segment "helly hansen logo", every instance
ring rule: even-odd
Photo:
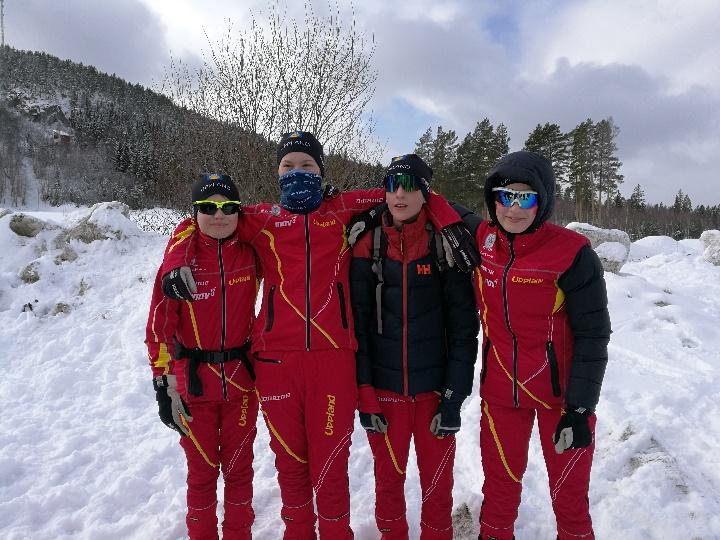
[[[247,393],[243,394],[241,406],[241,411],[240,418],[238,424],[241,427],[245,427],[247,423],[247,415],[249,400]]]
[[[541,278],[527,278],[515,276],[513,276],[511,281],[514,283],[529,284],[535,285],[538,284],[542,284],[545,280]]]
[[[417,264],[417,274],[420,275],[429,275],[432,273],[431,270],[431,265],[429,264]]]
[[[328,436],[332,436],[334,432],[334,420],[336,399],[335,395],[329,395],[328,393],[327,397],[328,401],[326,414],[327,418],[324,435]]]

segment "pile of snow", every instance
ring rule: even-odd
[[[720,266],[720,231],[716,230],[703,231],[700,239],[703,245],[704,249],[703,255],[705,259],[716,266]]]
[[[618,229],[604,229],[585,223],[571,222],[566,227],[587,237],[591,241],[591,246],[597,253],[606,272],[618,273],[628,258],[630,247],[630,239],[627,233]]]
[[[90,538],[185,539],[185,460],[175,433],[159,422],[143,339],[152,285],[167,237],[138,230],[120,206],[109,205],[60,213],[31,213],[49,225],[32,237],[16,235],[8,225],[17,211],[0,217],[0,335],[3,409],[0,418],[0,538],[12,540]],[[596,458],[592,471],[590,505],[597,538],[720,538],[720,403],[716,397],[720,381],[720,270],[697,253],[689,257],[679,250],[624,264],[622,275],[606,274],[613,330],[608,367],[598,413]],[[464,539],[476,538],[483,477],[478,442],[480,407],[477,376],[474,392],[463,407],[455,467],[454,504]],[[516,534],[518,539],[552,540],[556,533],[537,429],[531,443]],[[255,539],[275,540],[281,531],[279,489],[267,429],[259,420],[255,452]],[[372,454],[358,422],[353,438],[350,466],[352,524],[358,540],[376,539]],[[410,538],[419,538],[420,480],[412,457],[406,485]],[[64,260],[56,241],[82,222],[94,224],[103,235],[89,244],[78,238],[66,239],[77,258]],[[25,283],[18,274],[34,262],[38,280]]]

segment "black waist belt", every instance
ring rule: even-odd
[[[247,370],[252,380],[255,381],[255,375],[253,367],[248,358],[248,353],[250,346],[249,342],[245,343],[242,347],[228,349],[224,351],[210,351],[199,349],[190,349],[185,347],[180,343],[175,340],[175,354],[176,358],[187,358],[189,362],[189,372],[188,391],[191,395],[198,396],[203,396],[202,383],[197,372],[200,363],[217,364],[222,364],[227,361],[240,360]]]

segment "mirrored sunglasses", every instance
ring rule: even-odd
[[[231,200],[225,201],[201,200],[199,201],[194,201],[193,205],[197,210],[200,213],[208,215],[215,215],[215,214],[219,208],[224,215],[231,215],[240,212],[241,205],[240,201],[233,201]]]
[[[519,191],[504,187],[497,187],[492,189],[495,194],[495,201],[500,203],[504,207],[510,208],[515,202],[522,209],[529,209],[538,206],[537,191],[525,190]]]
[[[385,190],[387,192],[396,192],[400,186],[405,192],[411,192],[420,188],[420,182],[421,180],[414,175],[408,174],[395,174],[386,176],[383,181]]]

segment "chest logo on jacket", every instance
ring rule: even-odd
[[[490,250],[494,246],[496,239],[497,238],[495,233],[491,233],[485,238],[483,246],[485,250]]]
[[[325,228],[336,225],[337,221],[334,219],[332,219],[324,221],[318,221],[317,219],[313,219],[313,224],[320,227]]]
[[[206,292],[196,293],[191,293],[194,301],[197,301],[206,300],[210,298],[215,296],[216,292],[216,288],[214,286],[210,291]]]
[[[248,273],[248,275],[236,277],[231,279],[228,281],[228,285],[231,286],[241,283],[248,282],[251,280],[251,277]]]
[[[297,219],[297,216],[293,216],[293,217],[287,220],[275,222],[274,225],[276,228],[289,227],[295,224]]]
[[[515,276],[513,276],[511,280],[514,283],[526,284],[537,285],[544,283],[544,278],[530,278]]]
[[[429,264],[417,264],[417,274],[420,275],[429,275],[432,273],[431,270],[431,265]]]

